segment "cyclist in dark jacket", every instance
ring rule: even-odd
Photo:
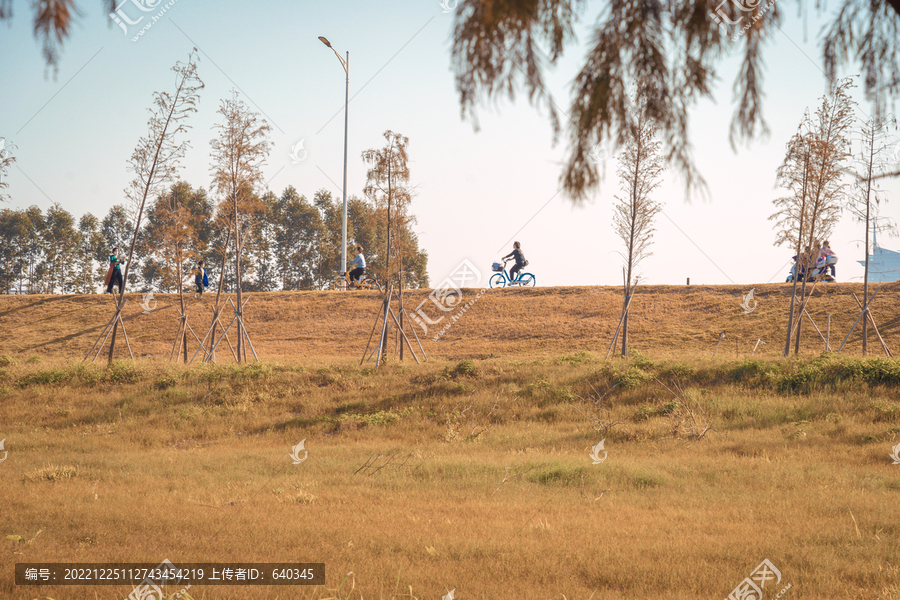
[[[511,281],[515,280],[519,272],[525,265],[526,261],[519,242],[517,240],[514,244],[514,248],[511,253],[503,257],[504,259],[509,258],[514,258],[515,264],[510,270],[509,276]]]

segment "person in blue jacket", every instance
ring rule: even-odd
[[[194,282],[196,286],[196,291],[193,295],[194,297],[202,300],[202,296],[205,288],[208,284],[208,276],[204,266],[204,261],[199,261],[196,268],[191,272],[194,276]]]

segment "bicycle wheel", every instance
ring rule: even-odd
[[[506,280],[502,273],[496,273],[490,278],[489,283],[491,288],[501,288],[506,286]]]
[[[534,287],[536,283],[536,279],[534,275],[530,273],[522,273],[518,279],[518,284],[523,287]]]
[[[371,277],[365,277],[360,283],[358,287],[362,289],[373,290],[377,289],[377,285],[375,279]]]
[[[346,291],[348,283],[345,278],[337,278],[333,283],[333,290],[340,291]]]

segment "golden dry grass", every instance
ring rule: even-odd
[[[591,287],[488,290],[435,342],[432,337],[451,320],[449,316],[427,332],[417,329],[427,355],[456,360],[490,354],[526,356],[552,355],[577,350],[605,352],[618,322],[622,298],[619,288],[595,286]],[[720,331],[727,331],[719,353],[731,357],[749,355],[758,338],[763,340],[755,356],[781,356],[791,287],[788,283],[747,286],[639,286],[633,302],[629,329],[631,346],[650,356],[683,353],[699,356],[712,356]],[[246,323],[258,354],[265,359],[308,360],[361,357],[381,302],[377,292],[347,292],[276,292],[247,294]],[[83,358],[113,313],[111,296],[34,296],[0,296],[0,347],[5,354]],[[177,295],[156,294],[157,309],[144,316],[139,293],[130,295],[123,316],[136,357],[169,357],[178,325]],[[860,313],[850,293],[861,295],[862,284],[819,284],[807,309],[824,334],[828,315],[832,314],[831,343],[838,347]],[[871,306],[888,347],[900,348],[900,287],[887,283]],[[202,339],[208,327],[214,296],[209,293],[203,301],[189,300],[189,321]],[[818,354],[825,345],[806,319],[802,327],[803,353]],[[742,296],[755,287],[756,310],[746,316],[741,309]],[[862,350],[858,326],[844,351],[857,355]],[[430,290],[415,291],[406,308],[411,312],[425,299]],[[869,351],[880,355],[881,347],[870,332]],[[463,303],[476,298],[477,290],[464,290]],[[424,309],[433,320],[439,314],[428,301]],[[116,358],[128,357],[125,345],[118,343]],[[223,342],[218,359],[230,360]],[[197,346],[189,344],[191,356]]]
[[[758,311],[742,316],[738,289],[647,288],[633,327],[634,344],[653,358],[602,360],[612,327],[602,311],[614,311],[620,297],[603,288],[512,290],[486,294],[428,351],[433,359],[422,365],[392,361],[380,369],[356,366],[378,301],[362,294],[318,293],[254,295],[248,324],[265,363],[179,366],[151,357],[104,366],[79,364],[105,311],[102,297],[0,299],[0,324],[7,358],[0,357],[0,434],[10,455],[0,466],[0,597],[122,600],[131,587],[15,587],[11,565],[26,561],[75,562],[325,562],[326,587],[192,587],[194,599],[257,598],[439,598],[455,587],[457,599],[723,598],[766,557],[778,567],[791,588],[783,598],[900,599],[899,467],[887,455],[900,440],[899,361],[830,358],[742,360],[710,358],[718,330],[739,331],[747,338],[778,332],[780,286],[758,287]],[[168,354],[174,330],[162,296],[159,313],[129,317],[129,333],[139,354]],[[287,454],[304,437],[310,458],[295,466]],[[898,336],[886,309],[876,313],[890,345]],[[609,458],[595,466],[587,454],[603,438]],[[849,314],[841,293],[827,300]],[[702,441],[690,434],[710,426]]]

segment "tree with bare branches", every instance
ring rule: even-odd
[[[895,224],[887,220],[878,223],[878,215],[881,202],[887,201],[884,190],[880,189],[878,184],[883,175],[893,167],[890,155],[891,149],[896,142],[892,133],[896,133],[897,123],[895,118],[877,120],[875,116],[864,123],[860,131],[860,150],[855,163],[861,173],[849,171],[856,179],[847,200],[847,208],[856,221],[864,225],[865,229],[864,240],[865,255],[863,296],[862,303],[864,307],[868,304],[869,264],[870,250],[870,231],[873,235],[878,231],[896,235],[897,229]],[[863,356],[867,354],[868,323],[870,318],[866,308],[867,316],[862,323],[862,342]]]
[[[637,283],[636,268],[641,261],[652,254],[649,249],[655,230],[653,226],[655,217],[662,208],[661,204],[652,198],[652,194],[661,183],[660,176],[665,169],[664,158],[660,152],[662,144],[656,137],[656,130],[646,111],[646,106],[641,106],[618,161],[618,174],[622,195],[615,196],[617,202],[614,206],[613,225],[615,231],[625,244],[623,259],[625,272],[623,310],[621,319],[622,355],[628,357],[628,318],[630,302],[634,287]]]
[[[802,276],[799,313],[795,316],[796,291],[801,272],[814,267],[819,245],[831,232],[837,223],[846,197],[847,187],[843,179],[843,169],[849,154],[855,104],[848,94],[854,83],[847,77],[834,85],[830,93],[823,96],[815,116],[805,115],[798,130],[788,143],[785,158],[777,173],[779,186],[790,191],[790,195],[772,200],[778,211],[768,218],[776,222],[776,247],[788,243],[795,244],[797,259],[784,355],[789,353],[791,336],[796,331],[795,354],[799,352],[801,325],[800,320],[805,309],[806,276]]]
[[[181,319],[173,350],[173,356],[179,346],[182,350],[184,363],[188,363],[188,330],[193,331],[188,325],[183,283],[186,276],[184,271],[185,263],[194,260],[199,260],[200,256],[196,242],[197,233],[193,216],[185,203],[190,192],[189,186],[183,183],[174,185],[168,194],[158,199],[155,206],[157,222],[157,235],[156,244],[163,259],[162,282],[168,287],[176,287],[179,298]]]
[[[383,133],[387,144],[382,148],[365,150],[362,155],[364,161],[371,166],[367,173],[367,183],[364,189],[365,196],[370,199],[375,207],[377,219],[385,229],[385,244],[383,273],[379,273],[379,278],[386,282],[396,279],[398,283],[402,282],[401,268],[398,263],[404,252],[399,231],[409,224],[414,218],[408,211],[413,197],[413,191],[409,184],[410,180],[407,148],[409,139],[400,134],[388,130]],[[390,267],[393,258],[395,268]]]
[[[204,86],[197,72],[198,55],[195,47],[184,64],[179,60],[172,69],[175,74],[175,92],[154,92],[154,108],[150,108],[149,133],[140,139],[130,159],[128,168],[135,176],[125,191],[134,212],[133,228],[128,256],[124,267],[122,292],[117,303],[117,312],[110,324],[112,331],[109,352],[109,362],[112,362],[121,310],[124,305],[129,272],[134,256],[134,252],[147,202],[163,194],[168,184],[174,180],[189,142],[175,140],[189,128],[186,120],[196,109],[200,91]]]
[[[212,139],[212,190],[222,198],[218,212],[226,221],[235,244],[234,263],[238,316],[242,311],[242,264],[241,260],[254,215],[264,211],[266,205],[259,199],[265,182],[261,169],[271,149],[271,142],[267,139],[272,127],[239,98],[237,90],[232,90],[231,98],[221,101],[218,112],[223,118],[223,122],[215,125],[219,137]],[[237,347],[237,358],[239,362],[246,359],[243,341],[247,334],[241,319]]]
[[[373,202],[377,222],[386,232],[383,272],[378,274],[387,291],[396,283],[399,290],[398,298],[399,307],[403,307],[403,257],[414,252],[408,239],[401,235],[415,219],[408,211],[414,194],[410,182],[407,147],[409,140],[401,134],[386,129],[383,135],[386,141],[384,148],[367,150],[362,153],[363,159],[369,166],[364,194]],[[399,310],[399,336],[404,335],[403,312]],[[389,312],[390,295],[390,291],[385,297],[385,316]],[[387,342],[385,329],[382,345],[382,355],[386,356]],[[399,343],[399,354],[402,361],[404,354],[403,344]]]

